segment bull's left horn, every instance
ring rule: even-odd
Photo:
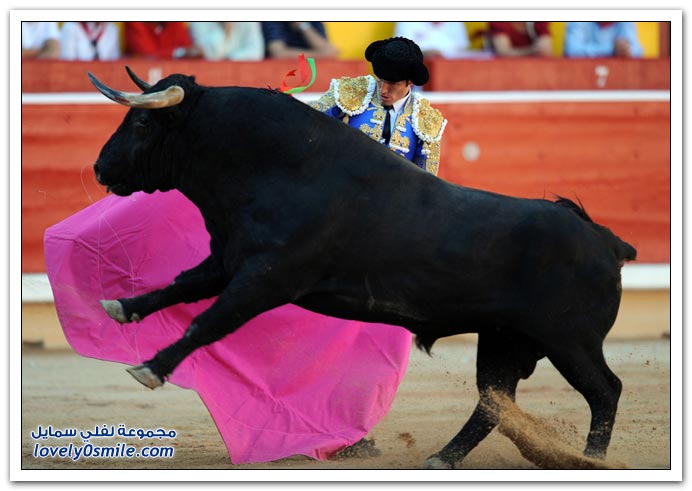
[[[164,108],[174,106],[182,102],[184,98],[184,90],[182,87],[175,85],[161,91],[147,94],[140,94],[128,93],[115,90],[107,86],[101,82],[89,71],[88,76],[93,85],[104,95],[110,99],[118,103],[126,106],[135,108],[156,109]]]
[[[129,66],[125,66],[126,70],[131,80],[143,91],[149,90],[151,87],[151,85],[139,78]]]

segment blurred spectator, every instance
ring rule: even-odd
[[[184,22],[124,22],[125,41],[127,54],[134,56],[153,58],[198,58],[202,56],[202,50],[193,44],[188,28]]]
[[[552,56],[552,40],[549,28],[549,22],[488,22],[488,34],[490,45],[493,51],[497,56],[506,57],[533,56]]]
[[[321,58],[336,58],[339,54],[337,48],[331,44],[327,37],[326,31],[322,22],[262,22],[262,28],[267,50],[267,56],[271,58],[293,58],[303,53],[306,57]]]
[[[57,22],[25,22],[21,22],[22,46],[22,58],[33,58],[56,59],[60,57],[60,30]]]
[[[414,41],[421,49],[425,58],[441,57],[450,59],[468,57],[470,44],[466,28],[463,22],[397,22],[395,26],[395,36],[408,38]]]
[[[121,57],[120,46],[120,34],[117,26],[111,22],[65,22],[61,29],[61,59],[86,61],[97,60],[115,60]]]
[[[260,22],[189,22],[189,28],[194,44],[202,49],[205,59],[212,60],[263,60],[265,53],[265,46]]]
[[[568,22],[566,27],[564,55],[568,57],[642,57],[643,49],[639,41],[635,23],[631,22]]]

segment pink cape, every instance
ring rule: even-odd
[[[400,327],[341,320],[313,313],[291,304],[263,313],[223,340],[195,351],[174,372],[169,382],[197,391],[217,425],[233,463],[267,462],[300,453],[319,460],[362,439],[389,410],[407,365],[412,335]],[[140,294],[169,284],[180,272],[201,262],[209,254],[209,237],[198,209],[177,191],[148,195],[140,192],[126,198],[109,196],[46,230],[44,241],[47,273],[54,295],[56,310],[67,340],[76,352],[87,357],[136,365],[152,357],[158,351],[181,337],[193,317],[209,306],[212,300],[174,306],[149,316],[138,324],[120,325],[108,317],[100,306],[99,299],[113,299]]]

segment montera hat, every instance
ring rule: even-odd
[[[375,75],[382,80],[393,82],[409,80],[416,85],[421,86],[428,82],[429,72],[423,62],[423,55],[418,45],[411,40],[403,37],[396,37],[373,42],[365,49],[365,57],[367,61],[371,62]]]

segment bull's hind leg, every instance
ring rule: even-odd
[[[590,344],[583,339],[570,343],[567,339],[560,342],[564,349],[557,353],[547,353],[548,357],[556,368],[575,389],[586,399],[591,411],[591,423],[584,455],[604,459],[610,442],[622,386],[620,379],[613,373],[607,365],[602,351],[602,340],[594,340]]]
[[[101,305],[111,318],[121,323],[140,321],[148,315],[162,309],[182,302],[189,303],[212,297],[218,295],[228,282],[224,275],[223,268],[210,256],[197,266],[178,275],[170,286],[131,298],[123,298],[116,300],[102,300]]]
[[[441,450],[427,459],[427,466],[434,469],[455,468],[498,424],[498,412],[490,393],[494,392],[507,395],[514,401],[518,383],[520,379],[529,377],[534,371],[537,361],[543,356],[537,349],[533,342],[519,334],[502,330],[481,332],[478,337],[477,368],[477,386],[479,393],[479,401],[470,418],[455,437]]]

